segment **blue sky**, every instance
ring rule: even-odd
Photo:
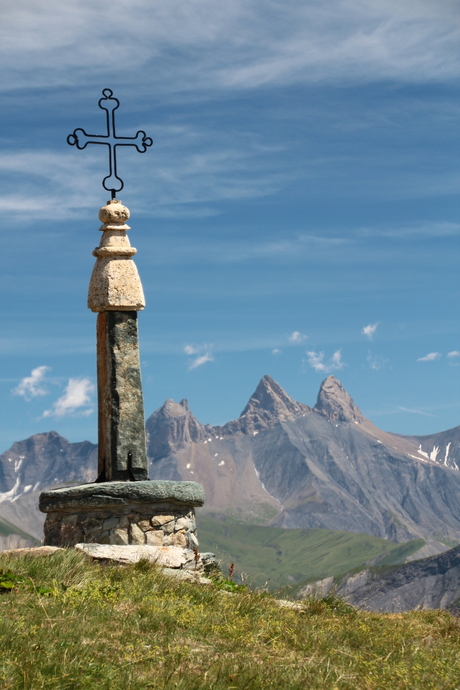
[[[131,136],[143,128],[155,143],[143,156],[128,148],[119,153],[119,170],[126,184],[119,198],[131,209],[130,234],[148,305],[140,315],[140,337],[146,416],[169,398],[186,398],[199,421],[220,424],[238,416],[262,376],[268,372],[297,400],[313,405],[322,379],[331,372],[341,380],[362,410],[380,428],[408,435],[440,431],[460,424],[459,250],[460,227],[460,2],[456,0],[344,0],[318,1],[200,0],[58,1],[25,0],[0,8],[0,207],[2,211],[1,391],[0,450],[36,432],[54,429],[72,441],[96,440],[95,357],[95,316],[86,307],[87,288],[94,260],[90,253],[100,240],[97,212],[109,197],[100,184],[108,173],[105,149],[93,146],[80,151],[66,145],[66,136],[77,127],[103,134],[105,114],[96,106],[104,88],[111,88],[122,103],[117,112],[117,134]]]

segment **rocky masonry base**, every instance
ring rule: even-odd
[[[160,503],[153,506],[141,506],[131,503],[121,508],[101,508],[78,512],[61,510],[48,513],[44,528],[45,535],[44,544],[56,546],[73,546],[78,543],[90,543],[124,545],[178,546],[191,549],[197,546],[195,515],[193,508],[181,507],[167,503]]]
[[[69,487],[41,493],[39,506],[41,511],[47,513],[44,529],[46,545],[62,547],[83,543],[124,545],[174,546],[192,550],[198,546],[194,508],[204,504],[204,493],[202,487],[194,482],[150,481],[134,482],[110,482]]]

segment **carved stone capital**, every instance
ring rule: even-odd
[[[143,310],[145,306],[145,299],[142,286],[136,266],[132,259],[138,250],[131,246],[126,233],[130,228],[126,223],[130,215],[129,209],[118,200],[112,198],[99,212],[99,219],[104,222],[100,229],[103,233],[99,246],[92,252],[96,259],[90,282],[88,296],[88,306],[93,312],[116,311],[136,311]]]

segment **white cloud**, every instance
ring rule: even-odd
[[[369,351],[366,359],[369,365],[372,370],[377,371],[385,367],[388,362],[388,359],[382,356],[378,355],[374,355]]]
[[[328,372],[338,370],[344,367],[345,363],[341,359],[341,350],[336,350],[328,362],[324,361],[324,352],[307,351],[308,363],[315,371],[322,372]]]
[[[376,331],[379,324],[377,321],[375,324],[369,324],[366,326],[362,328],[362,334],[368,337],[370,339],[368,340],[373,340],[373,337]]]
[[[288,339],[289,343],[295,345],[299,345],[309,338],[305,335],[298,331],[294,331],[289,337]]]
[[[95,388],[89,378],[70,378],[67,385],[64,393],[53,405],[51,409],[47,410],[43,413],[42,417],[61,417],[75,413],[80,408],[88,408],[79,412],[82,416],[88,416],[93,410],[87,407],[92,404],[91,395]]]
[[[208,352],[203,355],[199,356],[190,363],[188,367],[189,370],[192,370],[201,366],[208,362],[210,362],[214,361],[214,358],[211,353]]]
[[[215,361],[212,352],[212,345],[205,344],[200,346],[197,346],[190,344],[184,346],[184,353],[190,356],[197,355],[194,359],[190,361],[188,365],[188,369],[191,370],[195,369],[209,362]]]
[[[281,354],[282,351],[278,348],[274,348],[271,352],[273,355],[277,355]]]
[[[42,385],[45,377],[46,372],[50,370],[50,367],[42,365],[36,368],[31,371],[31,375],[22,379],[16,388],[12,390],[13,394],[24,397],[27,401],[39,396],[43,396],[48,393],[47,389]]]
[[[449,352],[447,355],[447,357],[451,358],[460,357],[460,351],[454,351],[456,350]]]
[[[437,352],[432,352],[430,353],[429,353],[423,357],[418,358],[417,361],[434,361],[442,357],[441,353]]]
[[[199,349],[192,345],[188,345],[188,344],[184,346],[183,350],[185,354],[190,355],[198,354],[199,350]]]

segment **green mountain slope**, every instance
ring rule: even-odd
[[[40,542],[32,536],[11,523],[4,518],[0,518],[0,537],[6,537],[10,535],[17,535],[22,538],[30,541],[34,543],[39,544]]]
[[[230,563],[234,563],[236,576],[246,578],[256,586],[266,585],[270,589],[275,589],[346,572],[381,556],[385,558],[385,563],[403,563],[406,557],[424,545],[424,540],[418,539],[399,544],[365,534],[321,529],[287,529],[238,523],[229,518],[223,520],[198,511],[197,524],[201,552],[212,551],[222,560],[222,570],[226,571]]]

